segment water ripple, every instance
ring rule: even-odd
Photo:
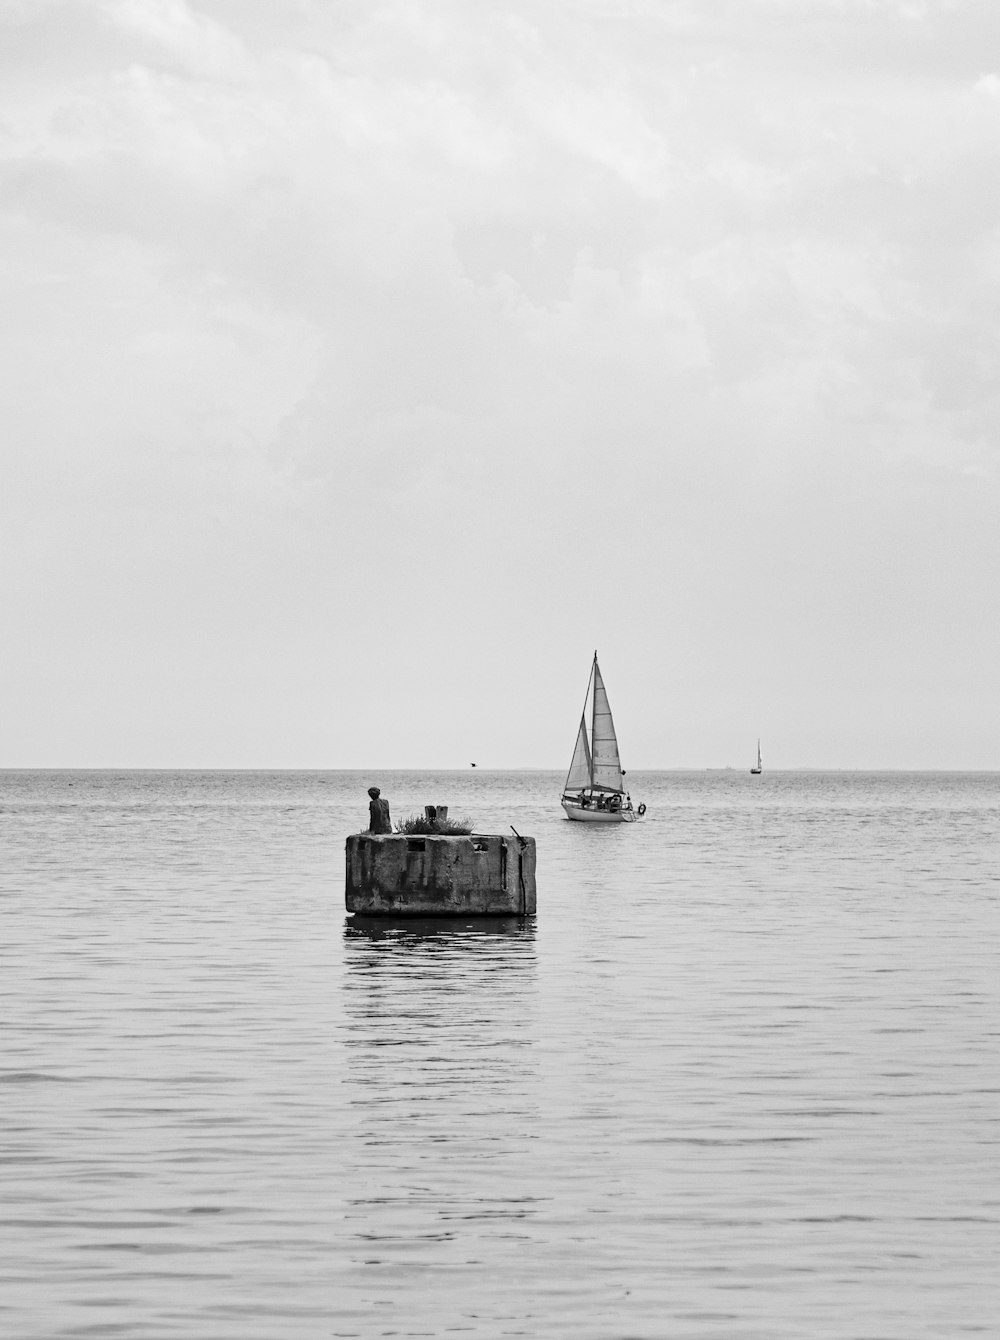
[[[630,778],[650,812],[634,829],[578,830],[554,808],[560,777],[475,774],[0,773],[0,1014],[0,1332],[28,1340],[76,1337],[479,1336],[750,1338],[941,1337],[1000,1334],[996,1249],[1000,1204],[1000,986],[995,947],[1000,940],[1000,780],[994,776],[660,774]],[[539,917],[455,923],[345,919],[342,836],[363,822],[373,780],[403,813],[434,796],[475,817],[481,830],[533,832],[539,843]]]

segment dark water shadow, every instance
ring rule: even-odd
[[[402,948],[437,943],[457,944],[464,939],[475,941],[502,939],[515,939],[534,942],[536,932],[535,919],[512,916],[400,917],[368,916],[359,914],[345,918],[344,929],[345,945],[360,941],[372,943],[390,941]]]

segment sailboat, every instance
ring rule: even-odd
[[[578,733],[561,803],[569,820],[597,823],[633,822],[645,813],[645,804],[635,810],[625,786],[611,710],[595,651]],[[588,739],[588,706],[590,710],[590,733]]]
[[[757,759],[756,766],[752,766],[750,770],[751,775],[760,775],[762,771],[762,765],[760,745],[760,741],[758,738],[757,755]]]

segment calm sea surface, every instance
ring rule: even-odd
[[[881,1338],[1000,1336],[1000,775],[662,773],[630,776],[633,796],[650,807],[641,825],[593,829],[564,822],[558,803],[561,774],[0,772],[0,1334],[13,1340],[429,1336]],[[344,836],[367,824],[367,785],[380,783],[396,817],[436,800],[490,832],[514,826],[538,839],[538,918],[532,922],[353,925],[343,907]]]

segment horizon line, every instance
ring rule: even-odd
[[[381,773],[423,774],[428,773],[547,773],[561,775],[566,769],[537,766],[444,766],[402,767],[387,765],[338,766],[200,765],[142,765],[122,764],[82,765],[33,765],[1,764],[0,773],[49,772],[109,773],[120,772],[163,773],[309,773],[324,774]],[[809,764],[766,768],[763,775],[786,773],[965,773],[1000,774],[1000,767],[875,765],[846,767]],[[634,768],[623,773],[626,778],[638,774],[663,773],[730,773],[752,775],[748,766],[694,764]]]

